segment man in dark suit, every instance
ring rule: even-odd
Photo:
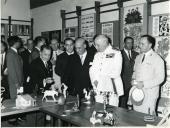
[[[12,36],[8,38],[8,43],[10,47],[10,48],[7,53],[7,62],[8,76],[8,80],[10,93],[10,97],[13,99],[17,97],[17,91],[20,90],[20,91],[23,90],[24,75],[23,74],[23,63],[22,59],[18,54],[17,49],[20,47],[21,43],[21,39],[17,36]]]
[[[52,76],[53,71],[52,68],[52,63],[48,60],[50,60],[51,52],[51,47],[46,45],[43,45],[41,48],[40,57],[39,57],[32,61],[31,66],[30,64],[30,69],[31,81],[33,85],[35,92],[33,92],[37,94],[41,94],[42,90],[45,90],[50,88],[50,87],[53,83],[54,82]]]
[[[132,86],[131,87],[131,82],[132,78],[133,70],[135,59],[138,54],[138,53],[132,50],[133,45],[134,41],[135,40],[131,37],[125,37],[124,42],[124,49],[121,51],[123,60],[122,70],[121,75],[124,87],[124,95],[120,97],[120,107],[127,108],[127,102],[129,95],[129,91]]]
[[[3,101],[5,99],[9,99],[10,98],[9,89],[8,81],[7,77],[8,79],[7,69],[6,54],[8,48],[6,43],[3,41],[1,41],[1,55],[0,53],[1,57],[1,87],[4,87],[5,88],[5,92],[2,92],[4,93],[0,96],[3,97]]]
[[[92,41],[88,41],[88,46],[87,50],[91,52],[93,53],[91,54],[93,54],[96,55],[94,54],[98,51],[97,50],[94,45],[94,42]]]
[[[90,62],[92,62],[94,57],[94,55],[86,50],[86,46],[85,39],[81,38],[77,38],[75,42],[75,44],[76,54],[71,55],[69,59],[68,66],[69,64],[67,71],[66,70],[67,81],[65,83],[69,88],[71,94],[76,95],[78,94],[80,97],[81,99],[83,96],[83,90],[84,88],[88,89],[92,88],[92,87],[89,74]]]
[[[24,51],[20,53],[20,57],[21,56],[23,61],[23,65],[24,79],[24,93],[31,93],[31,89],[30,91],[31,88],[29,84],[30,75],[29,74],[30,69],[29,64],[30,66],[29,62],[29,58],[33,49],[34,45],[33,44],[33,40],[32,39],[28,39],[27,42],[27,49],[26,47]]]
[[[59,55],[57,58],[55,69],[55,73],[59,76],[60,76],[61,80],[59,83],[63,83],[64,75],[66,71],[67,65],[69,66],[68,64],[69,56],[74,54],[74,40],[71,38],[66,38],[64,41],[64,46],[66,50],[66,51]],[[61,85],[57,85],[59,89],[61,88]],[[58,90],[60,91],[62,90]]]
[[[40,52],[41,46],[45,44],[46,43],[44,38],[41,36],[37,36],[34,41],[35,48],[33,49],[29,58],[29,63],[33,62],[32,61],[40,56]]]

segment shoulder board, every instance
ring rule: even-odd
[[[112,47],[113,50],[119,51],[121,50],[115,47]]]

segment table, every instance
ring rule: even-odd
[[[39,110],[46,114],[50,115],[55,118],[60,119],[76,126],[89,126],[87,127],[94,126],[104,126],[101,124],[96,124],[94,125],[89,121],[92,114],[94,110],[98,112],[103,110],[103,104],[99,103],[95,103],[94,105],[88,105],[83,103],[81,107],[79,112],[66,112],[69,110],[74,106],[74,103],[70,103],[72,104],[60,105],[56,105],[49,107],[43,107]],[[150,123],[144,121],[144,116],[148,115],[143,113],[142,113],[131,110],[131,111],[121,108],[117,107],[109,106],[108,111],[111,111],[118,116],[118,122],[117,126],[146,126],[146,124],[157,125],[161,119],[160,117],[155,117],[155,121]]]
[[[4,101],[3,104],[5,108],[6,109],[1,109],[1,118],[8,116],[19,114],[24,113],[36,111],[40,111],[38,110],[42,107],[47,107],[56,105],[58,103],[50,102],[42,102],[42,96],[39,96],[36,101],[36,105],[35,106],[27,107],[23,109],[20,109],[16,108],[15,100],[13,99],[9,99]],[[71,103],[75,101],[75,98],[71,96],[68,96],[67,101],[66,99],[67,103]]]

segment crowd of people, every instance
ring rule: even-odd
[[[17,36],[12,36],[7,39],[7,43],[1,39],[1,86],[5,87],[5,93],[3,93],[3,99],[16,99],[18,92],[40,95],[46,90],[52,89],[62,92],[62,85],[65,84],[68,88],[68,94],[75,96],[78,94],[82,99],[84,96],[83,89],[90,91],[92,88],[96,93],[95,98],[97,102],[103,103],[103,96],[101,92],[110,92],[108,104],[121,107],[128,109],[129,107],[128,102],[130,99],[130,92],[133,86],[143,90],[145,96],[141,105],[131,104],[134,110],[145,113],[149,112],[153,114],[155,113],[156,105],[159,95],[160,84],[165,80],[165,69],[163,60],[153,49],[155,42],[155,38],[149,35],[145,35],[141,36],[140,45],[140,53],[135,52],[133,49],[134,38],[130,37],[125,37],[124,42],[124,48],[120,50],[112,46],[108,37],[104,35],[96,35],[90,43],[80,36],[74,40],[71,38],[66,38],[64,41],[64,50],[60,48],[60,42],[55,38],[51,39],[49,42],[41,36],[36,37],[34,40],[28,38],[26,45],[23,46],[21,39]]]

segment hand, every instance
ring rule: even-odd
[[[143,81],[137,81],[137,85],[135,86],[139,89],[142,89],[144,86]]]
[[[96,79],[93,83],[97,89],[98,82]]]
[[[51,61],[52,65],[55,65],[56,62],[52,57]]]
[[[6,68],[4,72],[4,75],[8,75],[7,68]]]
[[[134,79],[132,79],[131,84],[132,86],[136,86],[138,84],[136,80]]]
[[[19,84],[15,84],[16,88],[19,89],[20,89],[20,88]]]

